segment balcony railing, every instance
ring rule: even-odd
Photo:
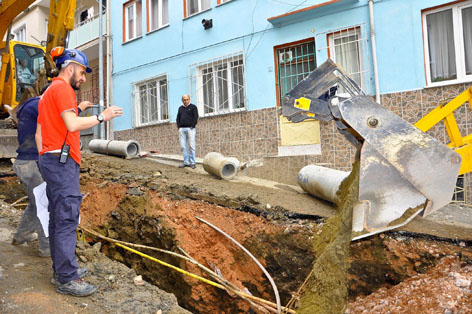
[[[99,38],[99,16],[98,14],[76,25],[74,29],[70,34],[68,47],[75,48],[93,40]],[[105,35],[107,34],[106,27],[106,21],[105,14],[103,14],[102,19],[102,24],[103,34]]]

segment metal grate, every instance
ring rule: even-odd
[[[278,78],[279,104],[281,101],[282,97],[313,71],[316,67],[315,45],[315,41],[305,42],[305,43],[282,47],[276,49],[277,71]]]
[[[463,175],[459,175],[456,184],[452,200],[453,203],[460,204],[465,204],[467,200],[467,191],[465,181],[465,176]]]
[[[197,105],[202,112],[204,116],[218,115],[238,111],[245,110],[246,107],[245,86],[244,60],[242,51],[231,55],[195,64],[189,66],[189,87],[191,98],[196,100]]]
[[[316,43],[325,43],[327,44],[316,50],[321,58],[321,56],[331,59],[345,70],[354,81],[364,90],[369,79],[368,77],[369,73],[367,65],[368,55],[366,30],[365,23],[331,31],[320,33],[316,35]],[[344,91],[340,90],[338,92],[342,93]]]
[[[143,126],[163,122],[167,122],[169,119],[168,98],[167,83],[166,77],[161,77],[157,78],[135,84],[135,90],[133,94],[134,102],[134,120],[133,122],[134,126]]]

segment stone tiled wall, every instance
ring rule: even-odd
[[[297,174],[302,167],[309,164],[315,164],[346,171],[350,171],[356,150],[337,130],[333,122],[320,122],[322,155],[313,155],[286,157],[277,157],[277,148],[280,141],[277,122],[279,113],[275,107],[269,109],[241,112],[220,116],[200,118],[197,128],[197,157],[203,158],[207,152],[215,151],[227,156],[233,156],[244,162],[256,159],[263,159],[263,166],[244,170],[248,175],[293,185],[297,185]],[[450,100],[470,86],[461,84],[450,86],[381,95],[381,101],[382,105],[407,121],[413,124],[441,103]],[[163,154],[180,154],[177,129],[175,123],[164,124],[123,131],[115,132],[115,138],[120,140],[133,139],[138,140],[145,151],[153,150]],[[454,113],[463,135],[472,133],[471,119],[472,115],[470,106],[463,106]],[[427,133],[442,141],[447,143],[447,132],[442,122]],[[467,174],[465,182],[467,189],[467,195],[472,195],[471,178]]]

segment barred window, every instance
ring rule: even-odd
[[[316,41],[320,43],[326,42],[326,46],[317,48],[317,52],[320,58],[330,58],[343,69],[349,76],[361,89],[365,90],[369,88],[369,81],[371,73],[369,72],[366,60],[369,60],[367,43],[366,24],[360,24],[316,34]],[[339,86],[337,93],[338,95],[347,96],[343,87]]]
[[[141,126],[153,124],[161,122],[165,122],[169,120],[168,98],[167,81],[166,77],[161,77],[137,84],[136,83],[135,92],[135,107],[136,115],[135,126]]]
[[[361,42],[362,40],[360,31],[360,27],[354,27],[333,32],[328,35],[329,56],[332,60],[343,68],[358,85],[362,88],[364,87],[363,72],[362,47]]]
[[[217,59],[206,63],[190,66],[191,73],[190,78],[192,85],[196,86],[196,97],[199,108],[203,113],[203,115],[209,115],[222,114],[240,110],[246,108],[245,98],[244,61],[241,53],[233,56]]]
[[[281,99],[293,88],[316,68],[315,43],[313,39],[303,41],[274,47],[276,57],[277,77],[278,103],[281,104]]]

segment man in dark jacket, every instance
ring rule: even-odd
[[[182,95],[182,101],[183,105],[179,107],[176,121],[179,131],[179,135],[180,145],[182,150],[183,156],[183,163],[179,167],[181,168],[186,167],[190,167],[195,170],[195,142],[196,132],[195,127],[198,121],[198,110],[196,106],[190,103],[190,95]],[[190,154],[187,146],[188,145],[190,149]]]

